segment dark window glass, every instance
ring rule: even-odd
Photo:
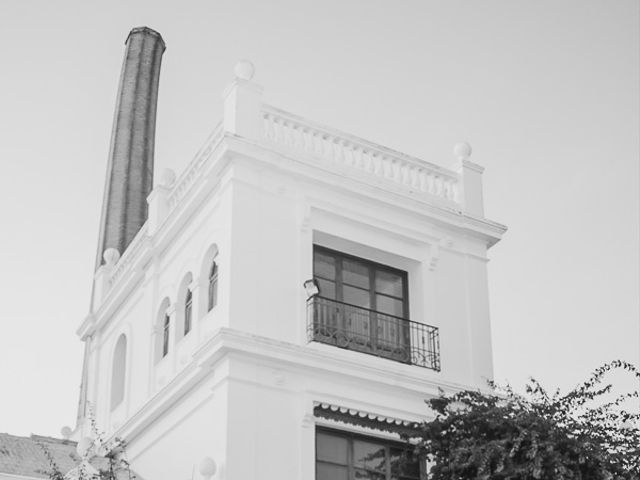
[[[218,273],[218,268],[216,262],[213,262],[210,271],[209,275],[208,296],[208,310],[206,311],[211,311],[215,307],[217,303],[217,295]]]
[[[187,290],[185,301],[184,322],[184,335],[186,335],[190,332],[192,323],[192,292],[189,290]]]
[[[359,288],[353,287],[347,285],[343,285],[342,294],[343,292],[343,302],[360,307],[367,309],[371,309],[371,299],[370,292]]]
[[[385,446],[377,443],[373,443],[356,439],[353,441],[354,459],[354,465],[357,467],[385,473],[387,456]]]
[[[383,313],[399,317],[404,317],[404,304],[402,300],[387,296],[378,294],[376,296],[376,310]]]
[[[313,321],[313,340],[352,350],[373,354],[409,364],[412,358],[411,348],[407,289],[407,273],[400,270],[321,247],[314,246],[314,276],[319,286],[319,297],[313,301],[312,317]]]
[[[376,292],[401,298],[403,297],[403,287],[404,289],[403,277],[394,273],[382,270],[376,270]]]
[[[363,469],[355,468],[354,471],[354,478],[358,480],[386,480],[386,475],[380,473],[369,471]]]
[[[316,480],[349,480],[348,473],[348,468],[345,466],[341,466],[317,462],[317,471]]]
[[[407,277],[406,273],[389,267],[316,246],[314,250],[314,277],[318,282],[320,289],[320,296],[386,314],[408,318],[408,301],[406,293],[406,285]]]
[[[335,282],[318,278],[316,278],[319,288],[319,295],[326,298],[332,299],[336,299],[336,293]]]
[[[335,280],[335,261],[333,257],[320,253],[316,253],[314,260],[314,274],[315,276],[329,280]]]
[[[342,265],[342,279],[344,284],[359,287],[368,290],[370,285],[370,268],[362,262],[350,260],[343,260]]]
[[[357,434],[320,429],[316,433],[316,480],[420,480],[420,463],[398,443],[376,439]]]
[[[163,342],[162,357],[164,357],[168,354],[169,350],[169,334],[170,318],[168,314],[165,314],[165,317],[163,327]]]
[[[322,432],[318,432],[316,440],[317,459],[334,463],[345,465],[347,465],[348,440],[339,436]]]

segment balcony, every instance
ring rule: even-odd
[[[439,336],[438,328],[391,315],[315,295],[307,300],[307,324],[308,340],[323,343],[396,361],[440,371]]]

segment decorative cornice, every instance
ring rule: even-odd
[[[477,238],[483,238],[489,247],[495,244],[506,230],[504,226],[486,219],[475,217],[463,212],[460,206],[431,196],[419,196],[405,190],[368,181],[367,178],[350,176],[334,169],[324,168],[311,161],[304,160],[300,155],[275,150],[267,144],[238,137],[234,135],[225,135],[225,144],[228,151],[240,154],[246,159],[273,164],[280,168],[286,168],[289,174],[301,177],[310,182],[321,184],[331,189],[346,191],[353,195],[365,197],[368,201],[372,200],[401,208],[408,212],[426,217],[439,226],[456,229],[465,234],[473,229]]]

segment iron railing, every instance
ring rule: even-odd
[[[391,315],[315,295],[307,300],[307,324],[308,340],[319,342],[386,358],[401,362],[440,371],[439,336],[438,328]]]

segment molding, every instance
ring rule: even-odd
[[[152,396],[113,433],[131,440],[138,436],[156,419],[163,415],[177,402],[207,378],[211,377],[218,364],[225,358],[244,360],[282,372],[299,372],[308,375],[325,373],[342,376],[350,381],[365,385],[378,384],[387,387],[391,385],[398,391],[423,395],[437,395],[440,389],[450,392],[464,390],[467,386],[442,379],[442,373],[435,372],[416,366],[402,364],[360,353],[314,343],[297,345],[222,327],[193,354],[191,361]],[[334,396],[309,392],[314,400],[336,403],[345,402]],[[216,378],[216,385],[229,379],[244,380],[227,374]],[[290,387],[286,385],[274,385],[275,377],[265,382],[276,388]]]
[[[286,377],[286,372],[297,372],[314,375],[323,372],[344,377],[350,381],[368,385],[377,384],[387,387],[391,385],[397,390],[426,396],[438,394],[439,389],[451,392],[465,390],[466,386],[442,379],[442,374],[413,365],[406,365],[360,353],[348,351],[326,345],[317,344],[297,345],[222,327],[194,353],[190,362],[124,422],[113,434],[122,436],[130,441],[137,437],[158,418],[163,415],[205,379],[213,379],[214,372],[218,372],[217,366],[224,359],[246,360],[279,371],[271,380],[264,379],[273,388],[290,388],[287,384],[275,385],[281,370]],[[348,403],[339,397],[308,391],[314,401],[343,404]],[[230,379],[238,381],[245,380],[228,374],[220,376],[215,374],[215,385],[206,391]],[[405,417],[416,416],[408,411]],[[363,403],[360,408],[367,408]]]
[[[484,174],[483,173],[485,169],[484,167],[478,164],[464,158],[461,162],[461,166],[465,169],[467,169],[475,172],[480,174]]]
[[[327,189],[334,190],[364,199],[368,203],[374,202],[403,210],[444,228],[448,228],[461,233],[476,237],[486,242],[489,247],[495,244],[506,231],[506,227],[498,223],[463,212],[462,207],[448,202],[443,202],[420,195],[415,195],[407,190],[394,188],[394,186],[372,182],[338,170],[326,168],[311,159],[304,159],[304,154],[276,149],[266,142],[260,142],[225,133],[225,141],[230,152],[241,155],[248,161],[259,163],[267,163],[277,167],[277,171],[285,171],[289,174]]]

